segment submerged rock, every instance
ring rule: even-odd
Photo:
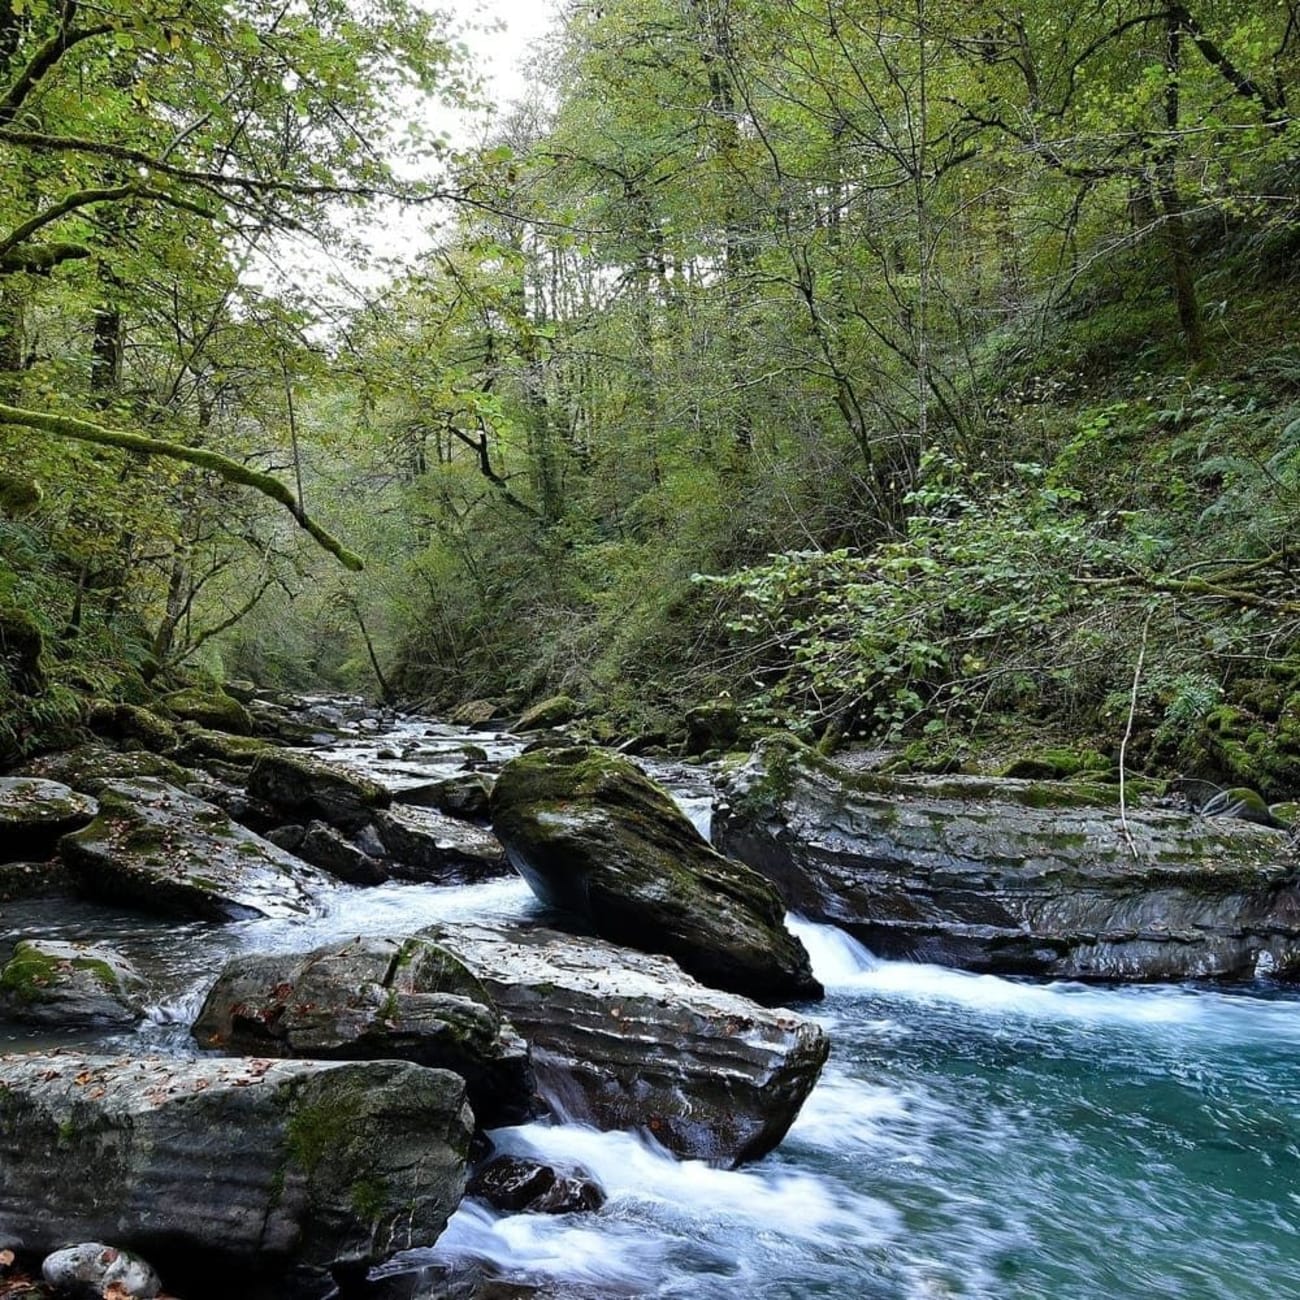
[[[73,1240],[108,1240],[143,1254],[157,1265],[175,1291],[212,1290],[213,1270],[226,1286],[248,1278],[322,1279],[330,1273],[353,1275],[401,1250],[434,1242],[462,1196],[472,1121],[459,1076],[398,1061],[355,1063],[213,1059],[131,1058],[54,1054],[0,1057],[0,1239],[21,1252],[46,1253]]]
[[[513,865],[545,903],[580,915],[605,939],[645,951],[667,954],[701,982],[768,1003],[822,996],[802,943],[785,929],[781,900],[768,881],[714,850],[666,794],[627,759],[585,746],[525,754],[504,766],[492,795],[493,825]]]
[[[42,1276],[45,1282],[61,1295],[92,1297],[97,1300],[112,1291],[113,1300],[153,1300],[161,1290],[161,1280],[152,1265],[135,1253],[99,1243],[84,1243],[59,1250],[47,1256],[42,1265]]]
[[[428,939],[362,938],[302,955],[237,957],[229,963],[209,994],[192,1032],[201,1046],[244,1055],[330,1059],[399,1059],[454,1071],[467,1080],[469,1098],[479,1123],[489,1126],[521,1122],[532,1114],[534,1085],[525,1044],[500,1015],[489,993],[455,956]]]
[[[733,1166],[763,1156],[780,1142],[818,1078],[829,1049],[822,1028],[787,1011],[768,1009],[697,983],[666,958],[625,951],[598,939],[576,937],[541,928],[474,924],[431,932],[485,984],[498,1006],[528,1043],[542,1093],[558,1116],[603,1128],[643,1131],[680,1156]]]
[[[878,953],[976,970],[1061,977],[1172,980],[1194,977],[1251,977],[1261,964],[1283,977],[1300,977],[1300,864],[1281,832],[1243,823],[1130,806],[1121,820],[1117,789],[1105,786],[1075,786],[980,778],[896,778],[847,771],[790,742],[768,742],[724,779],[724,804],[715,810],[714,833],[721,846],[768,876],[796,912],[841,926]]]
[[[383,785],[361,773],[311,755],[274,748],[258,756],[249,775],[247,790],[250,796],[275,806],[294,820],[318,819],[352,834],[370,821],[376,810],[386,808],[391,801],[391,794]]]
[[[0,1018],[26,1023],[70,1028],[131,1025],[143,1018],[142,994],[145,982],[130,964],[112,949],[96,945],[37,940],[19,941],[9,962],[0,971]]]
[[[0,862],[52,856],[61,836],[86,825],[95,817],[98,807],[95,800],[58,782],[26,776],[0,778]]]
[[[393,876],[431,883],[467,883],[509,875],[510,867],[503,845],[491,831],[428,808],[395,806],[376,815],[374,826],[390,858],[385,864]]]
[[[503,1155],[490,1160],[473,1174],[466,1188],[466,1195],[482,1200],[496,1209],[510,1213],[522,1212],[556,1214],[597,1211],[606,1201],[605,1194],[588,1172],[578,1169],[566,1171],[523,1157]]]
[[[61,853],[80,889],[94,897],[184,919],[220,920],[258,915],[282,917],[310,914],[315,908],[313,894],[329,887],[328,878],[231,820],[223,810],[157,780],[107,783],[100,792],[100,814],[90,826],[61,840]]]

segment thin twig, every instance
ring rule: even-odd
[[[1124,736],[1121,743],[1119,759],[1119,800],[1121,827],[1126,841],[1135,859],[1140,857],[1127,819],[1126,786],[1126,758],[1127,748],[1132,735],[1140,682],[1147,646],[1149,628],[1156,608],[1153,603],[1149,608],[1143,625],[1140,645],[1134,673],[1130,697],[1130,704]]]

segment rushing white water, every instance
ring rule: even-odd
[[[438,1243],[389,1263],[384,1274],[475,1261],[510,1284],[543,1285],[550,1296],[741,1300],[1300,1300],[1300,1000],[1264,983],[1235,991],[1186,986],[1122,988],[1005,979],[876,958],[840,930],[791,918],[827,991],[827,1001],[802,1009],[829,1028],[834,1050],[823,1076],[782,1146],[762,1162],[736,1172],[678,1160],[639,1138],[566,1124],[529,1124],[493,1135],[502,1149],[588,1170],[609,1198],[597,1214],[504,1216],[466,1201]],[[243,951],[299,951],[359,934],[407,934],[436,922],[535,915],[539,909],[521,880],[454,888],[398,884],[330,892],[313,919],[176,926],[80,903],[10,905],[3,918],[11,939],[27,934],[110,940],[144,970],[160,993],[149,1023],[104,1045],[129,1050],[194,1051],[187,1027],[225,958]],[[460,769],[471,743],[498,757],[518,751],[515,739],[407,720],[379,735],[355,736],[333,750],[398,784]],[[708,832],[707,779],[689,768],[649,763],[704,834]],[[0,1041],[29,1047],[45,1040],[0,1029]]]

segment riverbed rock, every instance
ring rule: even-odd
[[[668,795],[625,758],[586,746],[524,754],[504,766],[492,795],[493,826],[513,864],[543,902],[579,915],[604,939],[645,951],[667,954],[699,981],[768,1003],[822,996],[802,944],[784,927],[782,902],[773,887],[749,868],[725,858],[708,844]]]
[[[253,721],[245,707],[222,691],[191,687],[164,696],[162,703],[168,711],[181,720],[195,723],[204,728],[245,736],[252,734]]]
[[[429,931],[484,983],[498,1006],[528,1043],[542,1095],[558,1117],[609,1129],[644,1131],[677,1155],[731,1166],[759,1158],[780,1142],[816,1081],[829,1050],[822,1028],[788,1011],[769,1009],[698,983],[665,957],[626,951],[602,940],[520,925],[465,924]]]
[[[428,808],[395,805],[375,816],[374,826],[389,856],[385,864],[393,876],[405,879],[444,884],[473,882],[510,875],[510,867],[503,845],[492,831]]]
[[[376,811],[388,807],[392,795],[383,785],[362,773],[312,755],[276,748],[259,756],[252,767],[248,781],[248,795],[274,805],[287,815],[286,820],[321,820],[352,834],[369,822]]]
[[[62,835],[86,825],[95,817],[98,807],[94,799],[57,782],[33,777],[0,777],[0,861],[51,857]]]
[[[491,721],[498,716],[498,706],[492,701],[484,699],[466,701],[452,710],[448,720],[453,724],[469,727],[481,726]]]
[[[393,789],[393,803],[434,809],[453,817],[468,819],[486,819],[489,815],[490,794],[496,779],[483,772],[461,772],[445,778],[421,784]]]
[[[179,734],[175,725],[148,709],[126,703],[98,701],[90,709],[87,716],[87,726],[97,734],[119,740],[136,742],[147,750],[157,754],[167,754],[174,750],[179,740]]]
[[[742,721],[737,705],[729,699],[722,698],[697,705],[685,714],[686,736],[686,752],[690,754],[702,754],[709,750],[730,748],[738,740]]]
[[[340,1060],[397,1059],[452,1070],[465,1078],[475,1116],[485,1127],[521,1122],[532,1114],[534,1084],[525,1043],[502,1018],[490,994],[455,956],[429,939],[360,938],[302,955],[237,957],[228,964],[207,998],[192,1031],[201,1046],[234,1054]]]
[[[1130,805],[1122,819],[1117,788],[967,777],[901,778],[845,770],[793,742],[773,740],[726,775],[713,833],[721,847],[769,876],[793,911],[843,927],[878,954],[984,971],[1070,978],[1161,980],[1250,977],[1260,968],[1282,977],[1300,977],[1300,863],[1281,832],[1240,822]]]
[[[276,748],[271,742],[254,736],[235,734],[199,726],[193,723],[184,723],[178,731],[178,758],[182,761],[197,766],[211,769],[214,763],[246,773],[261,755]]]
[[[52,898],[73,893],[73,879],[58,859],[48,861],[0,863],[0,904],[28,898]]]
[[[475,1171],[467,1184],[466,1195],[484,1201],[496,1209],[509,1213],[523,1212],[557,1214],[597,1211],[606,1201],[604,1192],[587,1171],[579,1169],[561,1170],[535,1160],[513,1155],[502,1155],[491,1159]]]
[[[563,726],[573,720],[577,716],[579,709],[577,702],[570,696],[561,694],[543,700],[527,709],[520,717],[515,727],[516,731],[523,732]]]
[[[110,948],[98,945],[40,940],[19,941],[8,963],[0,971],[0,1018],[16,1022],[70,1028],[122,1026],[137,1023],[143,1016],[144,981],[127,960]]]
[[[106,782],[121,780],[134,780],[143,777],[157,778],[176,786],[183,786],[194,778],[194,773],[172,760],[146,750],[118,750],[99,743],[88,743],[28,760],[19,770],[19,774],[35,776],[63,783],[82,793],[96,795]]]
[[[390,873],[385,863],[363,850],[337,830],[320,821],[313,821],[304,829],[294,845],[282,844],[305,861],[336,878],[350,884],[365,886],[381,884],[390,878]]]
[[[99,817],[82,831],[63,837],[60,853],[81,890],[90,896],[184,919],[219,920],[255,916],[287,917],[308,915],[316,910],[315,896],[330,887],[328,878],[235,822],[222,809],[157,780],[145,779],[132,782],[109,782],[101,789]]]
[[[56,1251],[45,1258],[41,1270],[44,1281],[60,1295],[72,1299],[97,1300],[110,1292],[114,1300],[153,1300],[161,1290],[161,1280],[152,1265],[135,1253],[99,1243],[83,1243]]]
[[[354,1276],[398,1251],[435,1241],[462,1196],[472,1120],[459,1076],[399,1061],[352,1063],[216,1059],[128,1058],[59,1053],[0,1057],[0,1238],[21,1253],[46,1253],[73,1240],[104,1240],[144,1254],[180,1294],[237,1285],[246,1279],[325,1280],[330,1272]]]

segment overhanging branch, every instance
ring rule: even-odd
[[[292,492],[277,479],[212,451],[105,427],[73,417],[29,410],[0,404],[0,424],[35,429],[69,439],[183,461],[208,470],[231,482],[250,487],[284,506],[299,524],[325,550],[334,556],[347,569],[358,572],[364,568],[362,560],[308,515]]]

